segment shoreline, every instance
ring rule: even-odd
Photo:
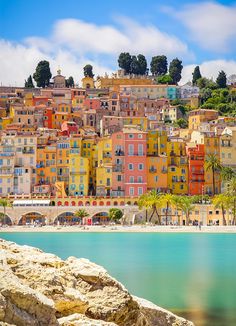
[[[125,226],[118,225],[116,226],[45,226],[41,227],[25,226],[20,226],[0,227],[0,233],[20,233],[25,232],[32,233],[30,232],[43,233],[199,233],[236,233],[236,226],[202,226],[201,230],[195,226],[145,226],[141,225]]]

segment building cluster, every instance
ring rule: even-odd
[[[192,195],[213,194],[213,172],[206,167],[206,155],[215,154],[225,166],[235,167],[236,122],[235,118],[219,117],[217,111],[198,109],[199,88],[188,85],[181,86],[169,85],[156,85],[150,78],[99,77],[96,82],[91,77],[83,77],[82,87],[65,88],[65,78],[59,72],[53,79],[53,87],[42,89],[30,89],[6,87],[0,87],[0,195],[15,194],[47,194],[60,196],[137,197],[150,190],[154,189],[158,191]],[[171,105],[171,100],[180,99],[193,108],[185,117],[179,106]],[[220,173],[215,171],[215,192],[219,193],[222,188]],[[188,119],[188,129],[177,128],[174,123],[180,118]]]

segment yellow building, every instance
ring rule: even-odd
[[[129,125],[130,126],[141,127],[139,128],[143,131],[147,131],[148,127],[148,119],[145,117],[122,117],[123,121],[123,126]]]
[[[33,93],[26,93],[24,97],[24,105],[27,106],[33,106]]]
[[[97,144],[97,149],[98,165],[96,169],[96,194],[99,196],[110,196],[111,189],[112,173],[112,142],[111,138],[107,137],[100,139]]]
[[[177,138],[170,138],[167,144],[167,148],[168,170],[168,189],[174,194],[179,194],[179,195],[188,193],[188,164],[185,146],[183,139]]]
[[[206,123],[210,121],[215,120],[217,119],[219,114],[218,111],[214,110],[200,109],[196,109],[198,110],[193,110],[189,112],[189,129],[192,130],[198,130],[200,126],[202,123]]]
[[[167,135],[166,131],[152,130],[154,131],[148,131],[147,138],[147,190],[155,189],[159,191],[165,192],[167,189],[167,155],[166,157],[167,149]]]
[[[85,77],[81,79],[82,83],[82,88],[86,88],[86,89],[90,88],[94,88],[95,87],[94,84],[94,79],[90,77]]]
[[[12,118],[8,117],[1,117],[0,120],[0,130],[5,130],[7,126],[11,123],[12,123]]]
[[[99,88],[110,88],[112,87],[114,91],[120,90],[119,89],[120,85],[152,85],[153,83],[151,79],[145,78],[131,78],[127,77],[119,78],[101,77],[99,77],[96,82],[96,87]]]
[[[88,195],[89,191],[89,159],[85,157],[82,156],[82,138],[80,137],[75,137],[74,135],[74,137],[70,139],[70,143],[69,166],[69,194],[75,196],[75,195],[80,196],[84,196]]]

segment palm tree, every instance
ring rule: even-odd
[[[223,225],[227,225],[225,217],[225,210],[228,210],[232,202],[231,197],[227,194],[217,194],[219,195],[215,195],[213,199],[213,204],[215,207],[216,208],[220,208],[222,212],[223,221]]]
[[[177,208],[181,209],[184,214],[185,214],[186,218],[186,225],[189,225],[189,218],[191,211],[193,211],[195,207],[194,202],[195,198],[186,196],[175,196],[178,197],[174,199]]]
[[[227,191],[227,195],[230,197],[231,205],[233,213],[233,218],[232,225],[235,225],[236,221],[236,177],[235,177],[230,180]]]
[[[160,208],[161,204],[160,197],[161,199],[161,194],[156,192],[157,191],[153,190],[140,196],[138,202],[139,209],[145,208],[146,210],[151,209],[152,209],[152,212],[149,218],[149,221],[150,223],[155,212],[157,215],[159,225],[160,223],[161,225],[160,216],[157,210]],[[146,220],[147,222],[147,218],[146,216]]]
[[[84,217],[88,217],[89,215],[89,213],[83,208],[80,209],[74,213],[75,218],[76,217],[79,217],[81,219],[81,223]]]
[[[227,183],[228,187],[229,186],[229,182],[232,178],[236,177],[236,174],[234,170],[230,167],[222,167],[221,171],[221,175],[222,181],[228,182]]]
[[[168,218],[168,212],[169,208],[173,205],[175,205],[176,200],[176,196],[172,194],[168,193],[164,194],[162,194],[161,199],[160,197],[161,206],[165,206],[165,216],[166,224],[167,226]]]
[[[6,199],[2,198],[1,200],[0,198],[0,206],[2,206],[4,211],[3,214],[3,224],[5,224],[6,220],[6,208],[8,207],[12,207],[12,205],[8,199]]]
[[[219,158],[214,154],[209,154],[206,159],[207,166],[206,167],[206,171],[212,170],[212,177],[213,191],[213,195],[215,195],[215,174],[217,171],[222,169],[222,167],[220,163]]]

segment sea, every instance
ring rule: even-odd
[[[133,294],[148,300],[194,322],[196,326],[236,326],[236,234],[216,233],[212,234],[196,233],[99,233],[72,233],[68,232],[62,233],[27,232],[21,233],[6,233],[1,232],[0,237],[24,245],[30,245],[55,254],[64,259],[70,256],[83,257],[103,266],[110,274],[123,284]]]

